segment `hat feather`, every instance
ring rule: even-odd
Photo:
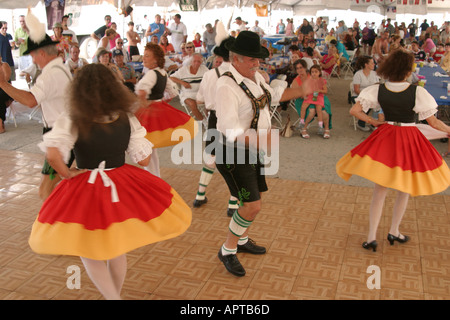
[[[41,42],[45,39],[46,35],[46,31],[45,24],[40,22],[38,18],[32,13],[30,9],[29,8],[26,18],[25,17],[26,24],[29,30],[29,36],[32,41],[36,43],[40,43]]]
[[[221,21],[219,21],[216,26],[216,33],[215,42],[217,46],[219,46],[223,40],[227,39],[229,36],[229,35],[224,25]]]

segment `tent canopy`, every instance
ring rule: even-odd
[[[293,10],[294,14],[299,15],[314,15],[318,10],[331,9],[336,9],[369,12],[376,12],[384,15],[389,6],[395,6],[397,13],[404,14],[408,13],[417,14],[423,14],[450,11],[450,0],[432,0],[431,4],[429,0],[420,0],[420,4],[409,4],[416,1],[407,0],[405,5],[403,0],[399,1],[395,0],[300,0],[198,0],[198,6],[200,10],[235,6],[240,7],[251,7],[255,4],[262,5],[268,5],[273,10],[282,9]],[[116,6],[120,5],[125,7],[128,3],[138,6],[151,6],[156,2],[157,6],[169,7],[174,3],[178,3],[178,0],[76,0],[66,0],[66,5],[70,2],[88,4],[101,4],[105,2],[113,3]],[[0,0],[0,9],[10,9],[27,8],[28,6],[35,7],[39,2],[39,0]]]

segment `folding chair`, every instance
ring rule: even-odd
[[[36,113],[41,109],[41,105],[37,105],[39,106],[34,107],[32,111],[29,116],[29,120],[31,120]]]
[[[340,79],[339,70],[339,66],[337,62],[333,67],[333,68],[330,74],[330,78],[334,75],[338,78]]]
[[[354,51],[348,51],[349,55],[349,59],[341,64],[341,73],[345,79],[347,75],[349,71],[352,77],[354,69],[353,68],[351,65],[352,59],[353,61]]]
[[[271,122],[275,121],[276,123],[275,127],[281,130],[284,128],[283,123],[283,119],[281,113],[278,111],[279,105],[275,105],[277,106],[269,106],[270,116]],[[283,86],[285,89],[288,85],[288,83],[283,79],[286,79],[286,75],[279,75],[276,79],[272,80],[270,84],[271,87],[274,88],[278,86]]]

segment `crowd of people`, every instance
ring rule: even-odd
[[[435,117],[437,106],[431,95],[423,88],[410,85],[414,60],[429,59],[446,62],[446,53],[442,53],[442,43],[450,45],[444,34],[450,25],[436,35],[434,26],[421,25],[419,40],[415,40],[417,28],[404,28],[387,20],[377,32],[368,22],[363,30],[357,21],[348,29],[342,20],[328,32],[328,25],[320,16],[314,24],[306,19],[296,30],[291,17],[278,23],[276,32],[291,36],[289,65],[282,71],[287,74],[285,85],[272,85],[267,73],[259,67],[274,54],[257,22],[251,29],[241,17],[236,18],[232,29],[227,30],[221,21],[206,25],[203,36],[198,32],[190,38],[179,13],[169,25],[158,14],[146,30],[144,40],[135,32],[133,23],[128,23],[127,50],[109,15],[105,16],[105,24],[91,34],[99,43],[91,62],[80,57],[79,47],[72,33],[64,27],[64,20],[54,24],[52,36],[28,31],[41,29],[39,21],[30,11],[21,23],[22,31],[15,42],[21,49],[21,57],[31,55],[32,61],[23,59],[24,69],[30,78],[30,90],[17,89],[11,83],[12,75],[10,62],[0,63],[0,87],[5,106],[13,100],[31,108],[41,105],[45,132],[40,148],[46,153],[39,193],[44,202],[32,229],[29,244],[35,252],[43,254],[60,254],[80,256],[90,278],[106,299],[118,299],[126,273],[126,253],[141,246],[175,237],[183,233],[191,224],[191,209],[172,187],[159,178],[158,148],[170,145],[167,138],[175,128],[186,128],[194,137],[197,119],[209,130],[205,150],[209,156],[200,175],[198,191],[192,207],[197,208],[207,204],[206,190],[216,169],[221,175],[230,194],[227,211],[230,221],[224,241],[217,255],[228,272],[241,278],[247,274],[236,254],[243,252],[262,256],[268,250],[249,237],[249,229],[261,210],[263,193],[268,191],[262,160],[271,147],[259,145],[260,140],[269,140],[277,131],[272,130],[270,106],[293,101],[300,117],[298,128],[302,138],[309,139],[308,124],[317,117],[319,132],[325,139],[331,138],[332,116],[327,83],[333,72],[345,63],[356,66],[350,91],[354,104],[350,113],[360,120],[359,126],[363,131],[374,130],[369,138],[339,160],[335,171],[346,181],[354,174],[375,182],[368,237],[362,248],[377,251],[376,235],[388,187],[399,191],[387,241],[405,243],[411,239],[399,230],[409,196],[434,194],[445,190],[450,182],[450,172],[445,162],[413,124],[416,114],[433,128],[450,134],[450,128]],[[141,56],[144,69],[140,76],[128,63],[135,56]],[[177,96],[186,107],[186,113],[173,108],[168,102]],[[125,164],[125,154],[142,168]],[[316,45],[317,38],[325,40],[321,51]],[[409,161],[420,152],[422,161]],[[146,43],[142,54],[138,46],[142,41]],[[400,158],[392,150],[405,153]],[[350,56],[347,51],[359,52]],[[374,34],[373,42],[367,37]]]

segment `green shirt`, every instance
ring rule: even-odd
[[[25,39],[25,42],[19,45],[19,55],[23,57],[23,53],[27,50],[27,44],[28,34],[24,29],[20,28],[18,28],[17,30],[16,28],[14,39],[15,42],[18,43],[18,39],[21,38]]]

